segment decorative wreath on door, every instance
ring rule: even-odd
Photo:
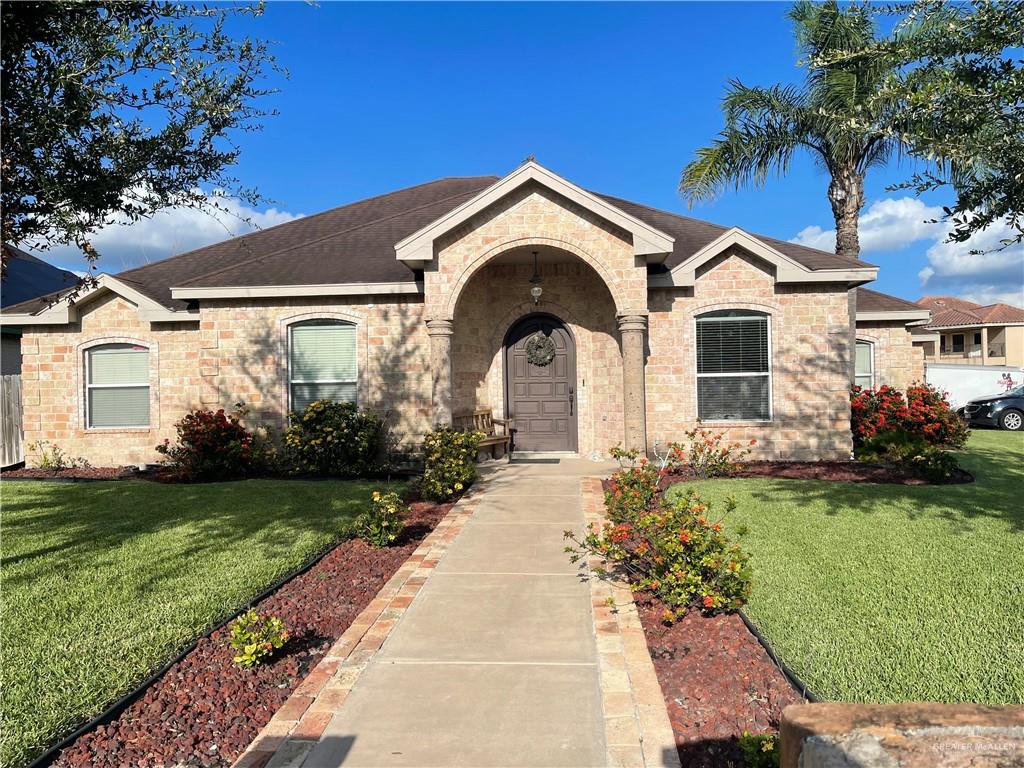
[[[549,365],[554,359],[556,351],[554,343],[550,337],[538,332],[527,341],[526,346],[527,359],[533,366],[543,367]]]

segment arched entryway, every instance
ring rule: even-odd
[[[563,321],[551,314],[535,313],[517,320],[509,329],[503,344],[505,380],[505,414],[512,418],[515,431],[515,447],[516,451],[575,452],[578,448],[578,416],[575,341]],[[535,353],[531,355],[528,347],[534,338]]]

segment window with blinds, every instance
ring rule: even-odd
[[[855,384],[865,389],[874,389],[873,353],[873,343],[859,340],[856,343],[855,370]]]
[[[85,352],[86,378],[86,427],[91,428],[148,427],[150,422],[149,351],[146,347],[128,344],[111,344],[91,348]]]
[[[290,411],[301,412],[311,403],[317,400],[329,400],[339,402],[356,402],[357,388],[356,325],[339,321],[326,320],[306,322],[289,326]]]
[[[699,316],[696,320],[697,384],[698,416],[701,420],[771,420],[771,404],[769,318],[765,314],[741,310],[724,310]]]

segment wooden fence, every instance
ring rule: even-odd
[[[0,435],[2,435],[2,453],[0,453],[0,466],[7,467],[24,461],[24,454],[22,424],[22,381],[20,375],[2,375],[0,386]]]

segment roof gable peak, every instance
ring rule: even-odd
[[[514,191],[531,182],[537,183],[570,200],[631,234],[636,255],[646,257],[649,263],[662,263],[672,250],[673,237],[622,210],[606,200],[584,189],[544,167],[531,159],[527,161],[471,199],[400,241],[395,246],[397,259],[414,268],[419,268],[434,260],[434,241]]]

